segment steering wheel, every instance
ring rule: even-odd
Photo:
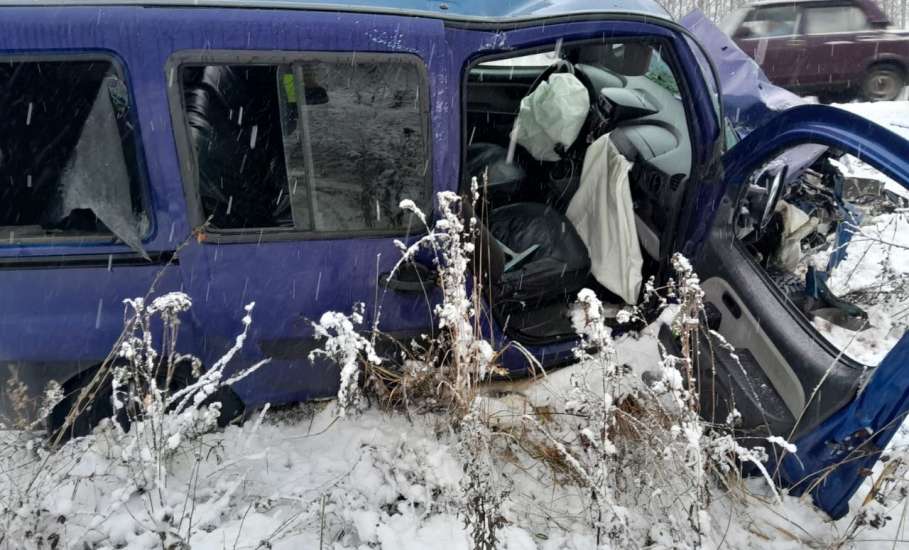
[[[571,74],[577,78],[588,92],[590,106],[588,115],[574,143],[566,148],[566,152],[577,149],[580,141],[587,139],[592,133],[597,135],[601,134],[601,130],[605,130],[609,119],[608,115],[609,109],[608,101],[594,85],[590,78],[580,69],[568,60],[560,59],[545,69],[533,82],[530,87],[527,95],[533,93],[543,82],[548,80],[550,76],[556,73],[566,73]]]
[[[780,200],[788,170],[788,167],[784,165],[767,183],[767,199],[762,214],[759,225],[760,230],[764,232],[769,224]]]

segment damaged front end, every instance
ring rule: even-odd
[[[862,263],[867,263],[868,228],[884,219],[901,217],[909,205],[909,146],[903,138],[858,116],[834,107],[815,105],[769,82],[759,66],[698,10],[682,19],[711,57],[717,70],[727,127],[734,131],[737,143],[723,156],[734,244],[744,255],[736,266],[729,259],[731,275],[751,270],[740,263],[752,264],[760,276],[749,280],[748,285],[767,284],[770,292],[754,291],[754,303],[745,303],[758,320],[758,330],[767,331],[769,347],[779,349],[780,366],[791,368],[805,401],[796,408],[788,407],[795,423],[781,435],[796,445],[796,453],[783,452],[776,457],[778,481],[794,495],[810,492],[817,506],[836,519],[849,510],[849,501],[880,459],[909,410],[909,378],[904,374],[909,361],[909,341],[896,307],[883,308],[882,300],[902,305],[902,291],[889,292],[887,282],[906,280],[890,256],[879,281],[844,285]],[[877,355],[851,357],[854,343],[864,340],[878,346]],[[717,259],[729,254],[728,240],[714,245]],[[802,334],[818,343],[798,345]],[[793,388],[773,385],[781,395]],[[772,325],[786,326],[789,334]],[[733,286],[744,292],[745,283]],[[703,277],[712,277],[707,266]]]

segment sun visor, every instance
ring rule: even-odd
[[[619,44],[610,43],[602,44],[586,44],[577,51],[578,63],[586,64],[603,67],[615,73],[626,76],[644,76],[650,68],[653,51],[651,44],[643,42],[628,42]]]
[[[554,73],[535,90],[522,99],[519,112],[512,135],[512,140],[524,147],[535,159],[543,161],[556,161],[560,158],[555,149],[558,144],[568,149],[577,138],[589,112],[590,100],[588,91],[578,78],[569,73]]]

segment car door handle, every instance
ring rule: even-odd
[[[434,271],[422,264],[415,262],[409,262],[400,265],[394,273],[390,272],[386,272],[379,275],[378,279],[378,283],[381,289],[389,289],[403,293],[411,293],[424,294],[429,290],[436,286],[436,281],[437,275]]]
[[[805,40],[795,39],[791,40],[790,39],[787,43],[788,46],[797,47],[802,47],[806,44]]]

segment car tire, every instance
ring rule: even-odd
[[[90,434],[102,420],[114,417],[112,401],[113,391],[109,375],[99,382],[99,388],[85,409],[75,416],[71,424],[67,425],[66,420],[79,397],[81,390],[95,378],[100,371],[101,365],[97,365],[67,380],[62,387],[64,398],[53,407],[46,420],[46,426],[52,444],[61,444],[71,439]],[[223,427],[244,414],[245,406],[242,400],[231,387],[222,386],[202,403],[203,406],[215,402],[220,402],[222,406],[218,422],[218,427]],[[171,391],[175,391],[191,383],[194,379],[188,365],[177,370],[171,382]],[[122,409],[114,418],[126,432],[130,427],[130,419]],[[165,380],[158,380],[162,385]]]
[[[888,64],[879,64],[871,67],[868,71],[862,84],[862,94],[864,98],[870,101],[891,101],[897,98],[906,84],[905,75],[903,70],[896,66]]]

